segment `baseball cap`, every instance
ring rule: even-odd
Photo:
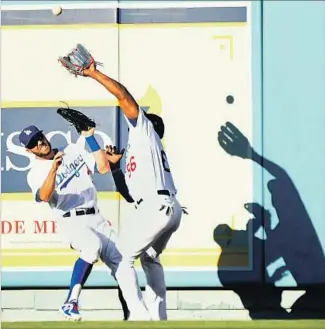
[[[151,113],[144,113],[145,115],[148,119],[152,123],[154,128],[156,132],[160,138],[161,139],[163,138],[164,134],[165,127],[164,124],[163,119],[159,116],[155,114]]]
[[[26,148],[34,136],[42,132],[42,130],[39,130],[36,126],[32,125],[23,129],[19,135],[19,140],[21,144]]]

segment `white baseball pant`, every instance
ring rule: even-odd
[[[166,288],[163,266],[161,264],[159,255],[163,252],[172,234],[178,229],[180,222],[179,220],[178,225],[173,226],[168,230],[166,230],[154,244],[146,250],[146,252],[141,254],[140,257],[141,264],[145,274],[147,282],[145,289],[145,304],[148,310],[152,320],[167,320]]]
[[[101,258],[111,271],[111,274],[114,276],[119,263],[122,258],[115,245],[116,235],[110,224],[104,219],[100,213],[96,214],[79,216],[64,217],[60,218],[59,225],[60,232],[65,238],[73,249],[79,251],[80,258],[87,262],[92,264],[97,262]]]
[[[166,309],[166,289],[163,269],[158,256],[165,248],[173,232],[178,229],[182,215],[182,210],[181,206],[176,198],[157,195],[154,198],[145,200],[133,211],[123,224],[117,243],[117,247],[122,256],[122,259],[117,269],[116,276],[130,311],[130,320],[158,320],[167,318]],[[142,255],[141,261],[147,280],[146,294],[148,291],[147,307],[139,287],[137,275],[134,266],[134,261]]]

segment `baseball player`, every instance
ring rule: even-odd
[[[145,297],[145,302],[152,320],[167,320],[166,299],[166,288],[163,273],[159,259],[157,259],[154,267],[152,263],[151,252],[155,252],[153,247],[146,250],[146,253],[141,253],[140,258],[141,264],[147,279],[147,284],[145,288],[146,292]],[[106,153],[111,156],[114,155],[119,156],[114,163],[110,162],[114,181],[117,189],[128,203],[134,203],[135,202],[129,192],[125,179],[125,175],[119,167],[118,162],[122,158],[124,150],[119,153],[116,147],[106,146]],[[182,207],[184,213],[187,213],[184,207]],[[138,207],[136,203],[134,207]],[[158,271],[154,268],[158,267]]]
[[[167,319],[166,308],[166,289],[163,270],[159,256],[164,249],[171,236],[179,227],[182,215],[182,208],[176,197],[176,190],[166,154],[161,142],[164,132],[164,125],[162,119],[155,115],[145,113],[138,105],[132,96],[123,85],[99,71],[94,63],[87,69],[83,69],[83,75],[89,77],[98,82],[116,97],[123,112],[129,128],[129,137],[126,152],[126,162],[125,181],[131,196],[135,202],[135,210],[122,226],[117,245],[122,257],[117,270],[116,275],[130,312],[129,320],[148,320]],[[151,302],[144,302],[134,265],[134,260],[140,257],[146,262],[144,267],[148,284],[151,288]]]
[[[79,321],[81,317],[78,307],[78,301],[81,290],[91,272],[93,265],[99,258],[111,269],[111,274],[115,277],[117,267],[121,259],[121,255],[116,248],[115,241],[115,233],[109,223],[101,216],[97,204],[97,192],[91,178],[90,174],[96,172],[104,174],[110,171],[109,158],[99,146],[94,136],[94,128],[82,133],[91,150],[92,154],[72,143],[61,149],[54,149],[41,130],[34,126],[29,126],[22,130],[19,136],[20,143],[31,153],[35,156],[32,162],[32,166],[27,176],[27,180],[35,198],[36,202],[46,202],[52,209],[55,215],[59,220],[59,227],[72,249],[79,251],[79,257],[74,266],[71,280],[69,293],[65,303],[61,306],[60,311],[68,319]],[[127,313],[126,304],[120,291],[119,296],[125,317]]]

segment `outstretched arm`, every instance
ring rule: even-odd
[[[95,65],[94,64],[88,69],[84,70],[84,74],[92,78],[98,82],[107,89],[106,90],[116,97],[123,112],[128,119],[137,119],[139,112],[139,108],[137,103],[132,96],[125,86],[96,69]]]
[[[281,167],[273,162],[267,159],[256,152],[257,151],[252,150],[252,155],[251,159],[255,162],[262,166],[265,169],[272,175],[276,178],[282,177],[287,175],[286,171]]]
[[[119,163],[123,156],[125,149],[123,149],[119,152],[116,146],[109,145],[111,146],[105,146],[105,148],[106,156],[109,162],[111,169],[112,174],[116,187],[118,191],[124,198],[127,202],[131,203],[135,202],[134,201],[129,192],[125,179],[124,173],[121,171]]]
[[[126,185],[124,173],[119,169],[116,169],[112,171],[112,175],[117,189],[118,191],[124,198],[128,203],[133,203],[134,201],[129,192],[127,185]]]
[[[91,151],[95,161],[97,168],[97,169],[100,174],[104,174],[110,172],[111,170],[109,162],[106,156],[105,151],[101,149],[96,140],[94,136],[95,128],[92,128],[88,131],[83,131],[82,134],[84,136],[87,143]]]
[[[276,177],[287,175],[285,171],[279,166],[263,157],[263,156],[259,154],[253,149],[248,140],[239,129],[230,122],[226,122],[226,124],[222,126],[218,134],[218,140],[221,147],[229,154],[233,156],[237,156],[246,159],[250,159],[258,164],[267,170],[271,174]]]

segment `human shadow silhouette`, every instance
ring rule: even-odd
[[[256,244],[260,248],[264,248],[264,262],[263,266],[264,282],[260,282],[261,286],[256,290],[247,294],[245,287],[240,287],[235,291],[241,298],[245,307],[249,310],[252,318],[260,317],[253,312],[254,305],[262,307],[261,301],[273,304],[272,309],[276,311],[265,316],[278,318],[286,315],[280,308],[282,288],[298,287],[307,291],[292,307],[291,313],[287,315],[293,318],[325,318],[325,290],[324,286],[325,280],[325,257],[316,231],[297,189],[289,175],[283,168],[259,154],[252,147],[247,139],[232,123],[228,122],[220,128],[218,135],[218,141],[221,147],[230,155],[250,160],[261,166],[274,177],[266,184],[271,197],[271,202],[279,221],[278,225],[272,229],[270,225],[270,213],[258,204],[248,204],[244,207],[254,215],[253,224],[255,233],[257,226],[263,227],[265,234],[265,241]],[[219,271],[220,280],[224,280],[225,284],[229,285],[223,271]],[[215,240],[221,247],[224,254],[225,245],[217,239]],[[220,268],[225,260],[225,256],[221,255],[219,263]],[[289,277],[289,281],[284,280]],[[253,237],[255,242],[257,238]]]
[[[226,224],[221,224],[216,227],[213,233],[214,240],[222,249],[218,264],[218,275],[220,280],[225,288],[232,289],[240,298],[243,305],[249,312],[249,316],[253,319],[273,318],[274,319],[286,319],[290,316],[285,309],[281,307],[281,298],[282,290],[276,288],[270,285],[263,285],[259,282],[256,284],[232,284],[229,279],[230,275],[229,267],[234,266],[247,266],[249,254],[244,251],[242,256],[239,250],[249,250],[249,243],[250,235],[253,234],[253,250],[257,250],[257,248],[264,248],[264,241],[255,237],[254,234],[260,229],[263,224],[263,220],[269,224],[271,213],[257,203],[247,203],[243,206],[248,212],[252,214],[252,218],[248,221],[244,230],[236,230],[232,229]],[[261,266],[261,258],[252,256],[253,263],[252,266],[253,271],[258,271]],[[237,275],[243,275],[237,271]]]

